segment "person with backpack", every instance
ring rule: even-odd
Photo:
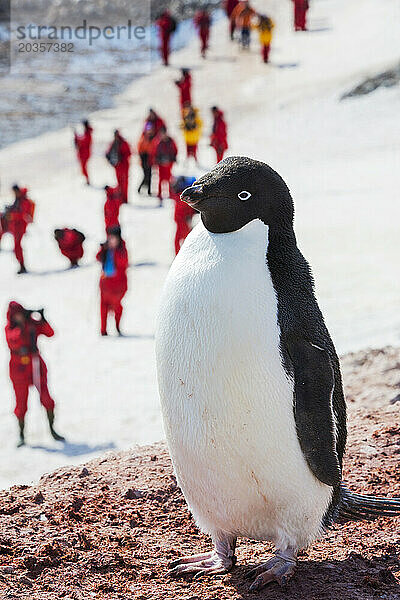
[[[210,15],[207,9],[205,8],[200,10],[195,14],[194,21],[196,28],[197,28],[201,43],[201,54],[202,58],[206,58],[206,52],[208,48],[209,34],[210,36],[211,19]]]
[[[172,173],[172,168],[177,158],[177,146],[173,139],[168,135],[165,127],[162,127],[156,139],[154,154],[154,162],[158,167],[159,180],[158,191],[159,205],[162,206],[163,198],[163,185],[165,182],[168,186],[168,192],[170,195],[170,184]]]
[[[294,4],[294,27],[295,31],[307,31],[306,21],[307,17],[307,12],[309,8],[309,0],[291,0]]]
[[[86,180],[87,185],[90,185],[89,177],[87,167],[87,165],[91,155],[92,141],[92,134],[93,130],[87,119],[82,122],[84,128],[84,132],[80,135],[74,130],[74,142],[77,153],[78,160],[80,164],[82,173]]]
[[[75,268],[79,266],[79,261],[83,256],[84,252],[83,245],[85,238],[84,234],[76,229],[64,228],[62,229],[54,229],[54,237],[57,242],[61,252],[70,262],[70,268]]]
[[[249,0],[241,0],[238,4],[234,9],[231,14],[231,21],[234,21],[235,27],[240,30],[240,44],[243,49],[248,49],[250,45],[251,30],[253,21],[257,14],[255,10],[250,6]]]
[[[185,202],[180,199],[180,195],[183,191],[185,189],[191,186],[195,183],[196,177],[180,176],[173,179],[171,183],[171,198],[175,201],[174,220],[176,224],[176,230],[174,242],[175,248],[175,254],[177,255],[185,239],[192,229],[192,218],[197,211]]]
[[[107,151],[106,156],[107,160],[115,169],[116,177],[121,193],[123,203],[128,203],[128,192],[129,174],[131,151],[130,145],[124,137],[120,134],[119,130],[114,130],[114,138]]]
[[[137,149],[140,159],[143,172],[143,178],[138,188],[138,192],[140,195],[143,186],[147,188],[148,195],[151,196],[152,163],[152,159],[154,138],[152,134],[152,126],[146,123],[146,126],[140,137],[137,147]]]
[[[191,96],[192,80],[190,70],[186,68],[181,68],[181,78],[175,81],[175,85],[178,87],[180,94],[180,105],[182,111],[184,106],[191,103]]]
[[[111,228],[116,227],[120,227],[119,218],[120,207],[123,202],[121,191],[119,186],[113,187],[106,185],[104,189],[106,193],[106,200],[104,206],[104,213],[105,227],[106,231]]]
[[[169,66],[170,44],[171,35],[176,31],[177,26],[177,22],[172,16],[169,10],[165,10],[157,20],[156,22],[159,32],[161,47],[160,46],[162,60],[164,65]]]
[[[125,243],[121,236],[121,231],[120,227],[112,227],[107,229],[107,238],[106,242],[102,243],[98,252],[95,258],[102,264],[102,270],[100,280],[100,290],[101,304],[100,308],[101,320],[101,336],[107,336],[107,319],[110,312],[114,313],[116,328],[118,335],[122,335],[120,325],[123,309],[121,302],[128,289],[127,271],[129,264],[128,255]]]
[[[193,157],[197,163],[197,154],[198,144],[201,136],[203,124],[202,120],[199,115],[198,109],[194,108],[190,105],[186,105],[183,110],[183,116],[181,126],[183,133],[187,151],[187,158]]]
[[[4,212],[1,217],[0,241],[4,233],[10,233],[14,239],[14,254],[20,266],[17,274],[23,274],[27,272],[25,267],[24,256],[22,246],[22,240],[28,226],[33,220],[35,208],[35,204],[27,195],[28,191],[27,188],[21,188],[17,185],[13,185],[12,189],[15,195],[15,199],[12,205],[6,207]]]
[[[217,159],[217,163],[222,160],[225,152],[228,148],[227,135],[227,126],[225,121],[223,112],[215,105],[211,110],[213,117],[213,124],[210,142],[210,144],[215,150]]]
[[[49,392],[47,382],[47,367],[39,352],[37,340],[40,335],[52,338],[54,331],[45,318],[43,309],[35,311],[28,310],[18,303],[13,301],[9,303],[7,315],[7,323],[5,329],[6,339],[11,355],[9,366],[9,372],[15,394],[16,404],[14,412],[19,424],[19,437],[18,448],[26,443],[24,432],[29,389],[32,385],[37,388],[40,401],[46,410],[51,436],[58,441],[66,440],[54,430],[54,413],[55,403]]]
[[[274,23],[270,17],[263,15],[259,15],[257,25],[255,26],[258,31],[261,47],[262,57],[265,64],[269,62],[270,47],[272,39],[272,35],[274,26]]]

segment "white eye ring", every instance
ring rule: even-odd
[[[249,199],[252,195],[251,193],[245,190],[244,190],[239,193],[238,192],[238,197],[241,201],[245,201]]]

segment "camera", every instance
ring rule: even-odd
[[[44,319],[44,308],[39,308],[41,309],[27,309],[25,310],[25,314],[26,318],[30,318],[34,321],[38,321],[38,322]]]

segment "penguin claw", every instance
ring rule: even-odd
[[[178,566],[193,563],[195,563],[209,559],[213,558],[214,552],[212,551],[209,552],[195,555],[191,556],[182,557],[171,562],[170,565],[171,569],[173,569]]]
[[[285,585],[294,572],[296,567],[296,560],[289,560],[277,556],[272,558],[265,563],[253,569],[247,573],[246,578],[251,579],[255,578],[249,589],[252,591],[259,591],[268,584],[274,581],[282,586]]]
[[[235,563],[235,557],[227,557],[218,555],[214,550],[212,552],[186,557],[176,560],[171,563],[171,568],[168,572],[169,576],[175,578],[193,574],[196,579],[204,575],[212,575],[225,574],[232,568]]]

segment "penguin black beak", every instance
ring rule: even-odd
[[[185,189],[182,193],[180,197],[186,203],[193,207],[200,203],[203,198],[203,185],[199,184]]]

